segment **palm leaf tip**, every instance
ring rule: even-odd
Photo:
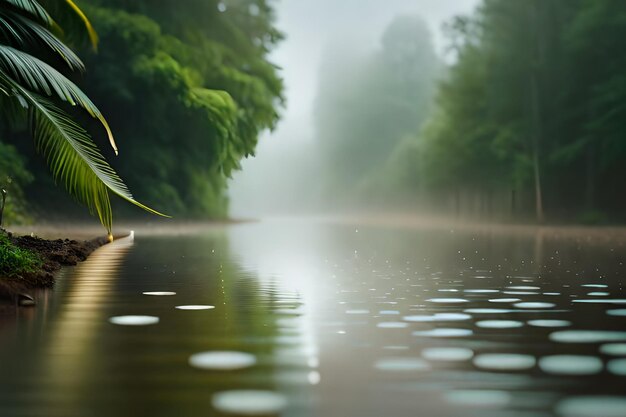
[[[71,0],[65,0],[72,10],[73,10],[83,23],[91,44],[95,51],[97,50],[98,42],[98,36],[90,21],[80,8]]]
[[[107,135],[110,145],[114,151],[115,155],[119,155],[119,152],[112,132],[108,124],[104,118],[100,118],[102,119],[99,119],[104,127],[107,133]]]

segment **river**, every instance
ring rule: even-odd
[[[346,417],[550,417],[626,417],[626,238],[623,234],[534,228],[510,230],[504,228],[308,220],[270,220],[256,223],[166,230],[158,233],[138,230],[133,238],[121,239],[96,251],[85,263],[62,271],[54,290],[37,292],[38,306],[0,320],[0,417],[198,416],[259,415]]]

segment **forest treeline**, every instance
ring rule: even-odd
[[[346,72],[346,55],[326,60],[321,72],[321,85],[317,105],[318,137],[324,160],[336,155],[337,159],[324,167],[328,194],[347,204],[391,206],[480,218],[596,222],[626,219],[626,9],[622,0],[484,0],[471,16],[459,16],[446,25],[449,64],[441,67],[432,51],[430,36],[418,18],[401,18],[392,23],[383,38],[381,50],[368,56],[370,63],[352,59],[352,75]],[[344,77],[351,82],[337,83],[332,74]],[[429,83],[437,90],[431,95]]]
[[[93,135],[107,159],[142,202],[163,212],[181,218],[221,218],[228,214],[227,182],[232,171],[239,168],[240,159],[254,153],[260,131],[275,127],[283,100],[283,86],[276,67],[268,60],[268,53],[284,37],[274,26],[274,9],[268,0],[240,0],[232,3],[215,0],[185,0],[183,8],[180,1],[162,0],[157,5],[151,0],[83,0],[77,2],[91,21],[99,37],[98,52],[74,44],[88,71],[73,77],[106,116],[118,142],[120,154],[116,156],[106,148],[106,137]],[[60,212],[66,216],[83,212],[54,183],[39,155],[35,151],[23,127],[2,123],[0,141],[0,185],[9,191],[5,216],[10,222],[22,221],[30,214]],[[127,207],[116,207],[126,214],[139,213]],[[85,126],[91,125],[82,119]]]
[[[315,107],[316,152],[293,154],[290,166],[307,167],[307,173],[289,172],[289,180],[312,185],[294,196],[309,208],[322,208],[314,200],[334,201],[331,208],[377,208],[436,213],[483,219],[598,222],[626,220],[626,52],[626,8],[621,0],[484,0],[472,15],[455,17],[445,27],[448,47],[445,57],[435,51],[429,26],[418,16],[399,16],[388,25],[375,49],[338,37],[323,58]],[[283,83],[268,56],[284,36],[275,27],[272,0],[188,0],[184,2],[139,0],[79,0],[100,38],[98,51],[67,39],[85,63],[85,74],[66,74],[88,94],[107,118],[121,151],[115,156],[97,122],[69,108],[64,109],[90,131],[109,162],[141,202],[178,218],[218,218],[228,216],[228,178],[243,158],[254,153],[260,132],[275,127],[283,101]],[[28,121],[0,121],[0,187],[9,190],[4,220],[23,221],[32,213],[83,213],[55,183],[28,136]],[[135,213],[132,207],[116,207],[122,214]]]

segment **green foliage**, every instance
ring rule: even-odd
[[[227,179],[240,165],[241,159],[253,154],[260,133],[276,125],[283,87],[275,66],[268,61],[267,54],[283,36],[273,27],[274,13],[269,0],[245,0],[223,4],[216,0],[160,1],[157,7],[152,1],[83,0],[79,3],[91,20],[71,0],[10,0],[15,6],[0,10],[0,30],[0,55],[0,70],[17,82],[17,86],[0,78],[0,88],[20,93],[11,100],[3,100],[6,120],[2,127],[16,126],[10,132],[19,131],[28,123],[34,123],[37,149],[51,164],[55,180],[62,183],[110,228],[113,210],[107,196],[112,192],[145,209],[133,199],[116,172],[149,203],[179,217],[225,217],[227,213]],[[39,197],[30,201],[35,211],[72,209],[60,197],[50,193],[37,156],[20,142],[18,135],[3,135],[26,157],[28,169],[36,179],[25,190],[25,194]],[[113,127],[122,145],[120,157],[114,159],[115,170],[104,161],[114,152],[100,153],[86,131],[93,132],[95,144],[109,140],[116,150],[107,122]],[[83,72],[85,65],[59,38],[75,46],[82,46],[81,56],[89,69],[80,81],[86,95],[57,69],[62,66]],[[71,109],[75,104],[104,125],[105,130],[95,130],[95,124]],[[33,114],[30,119],[19,116],[26,105]],[[103,112],[97,109],[88,97],[98,103]],[[19,5],[26,13],[14,13]]]
[[[618,214],[626,208],[623,179],[626,169],[621,161],[626,155],[626,11],[621,0],[531,0],[525,1],[485,0],[473,16],[456,18],[447,26],[456,60],[439,86],[436,98],[436,109],[423,130],[414,132],[414,152],[399,154],[393,166],[401,167],[406,189],[419,189],[419,198],[428,201],[437,195],[446,194],[455,198],[457,211],[460,205],[471,209],[479,199],[485,216],[496,204],[502,214],[542,218],[543,211],[575,220],[577,212]]]
[[[37,271],[41,266],[43,262],[39,256],[33,252],[18,247],[11,243],[8,237],[4,232],[0,231],[0,277],[10,277],[19,276],[22,274]]]
[[[13,146],[0,142],[0,188],[7,190],[6,204],[4,208],[3,219],[4,224],[26,223],[29,219],[26,208],[27,207],[22,188],[32,182],[33,178],[32,174],[26,169],[24,159],[16,150]]]
[[[277,75],[277,69],[267,59],[267,53],[282,37],[273,27],[273,10],[266,1],[247,0],[230,3],[225,11],[220,12],[217,1],[186,1],[183,7],[179,2],[163,1],[156,8],[151,1],[108,1],[86,0],[81,3],[89,15],[100,37],[99,54],[85,53],[85,60],[90,70],[86,75],[86,91],[101,104],[124,147],[116,167],[133,189],[138,190],[150,205],[157,205],[177,217],[223,217],[227,214],[226,180],[239,165],[242,158],[253,154],[260,133],[275,126],[278,119],[277,107],[282,103],[282,82]]]
[[[112,226],[112,214],[109,196],[111,192],[140,207],[153,213],[158,213],[137,202],[114,171],[108,164],[87,132],[59,105],[58,101],[83,108],[91,116],[101,123],[113,148],[118,153],[111,131],[101,112],[79,88],[51,65],[33,55],[32,49],[45,47],[49,56],[63,60],[70,69],[84,69],[82,62],[54,33],[62,30],[57,22],[75,22],[72,27],[81,26],[95,47],[96,38],[89,22],[79,8],[70,0],[40,4],[34,0],[11,0],[0,4],[0,21],[3,27],[2,40],[14,46],[0,44],[0,91],[6,96],[2,101],[4,114],[7,120],[15,120],[18,113],[27,113],[31,124],[37,150],[46,157],[55,179],[63,183],[69,193],[95,213],[110,234]],[[69,33],[76,33],[69,24],[65,27]]]

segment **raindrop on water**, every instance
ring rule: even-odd
[[[522,302],[514,304],[514,307],[525,309],[536,309],[551,308],[555,306],[555,304],[554,303],[542,302]]]
[[[426,359],[433,361],[465,361],[470,359],[474,356],[474,352],[470,349],[465,348],[449,347],[436,347],[434,348],[426,348],[422,350],[422,356]]]
[[[482,328],[500,329],[517,328],[521,327],[525,324],[523,322],[510,320],[484,320],[476,322],[476,326]]]
[[[483,407],[502,407],[508,405],[512,398],[511,394],[505,391],[487,390],[460,390],[456,391],[452,391],[445,394],[445,397],[448,402],[457,405],[461,405]]]
[[[159,323],[159,318],[154,316],[136,315],[127,315],[125,316],[116,316],[109,318],[109,322],[113,324],[119,325],[130,326],[138,326],[151,325]]]
[[[571,322],[566,320],[559,320],[540,319],[536,320],[529,320],[528,323],[529,325],[537,327],[566,327],[571,325]]]
[[[379,328],[392,329],[397,329],[404,328],[408,327],[408,324],[403,322],[382,322],[377,324],[378,329]]]
[[[283,410],[287,405],[287,400],[285,396],[271,391],[253,390],[234,390],[216,393],[213,397],[212,402],[213,406],[218,410],[222,412],[240,415],[267,415],[276,414]]]
[[[388,357],[390,358],[383,358],[377,361],[374,365],[375,368],[382,371],[405,372],[430,370],[430,366],[429,363],[419,358]]]
[[[346,314],[355,315],[360,315],[369,314],[370,312],[369,310],[365,309],[354,309],[352,310],[346,310]]]
[[[489,302],[496,303],[513,303],[521,301],[521,299],[517,298],[498,298],[496,299],[492,299],[488,300]]]
[[[556,410],[559,415],[565,417],[622,417],[626,416],[626,397],[600,396],[582,396],[580,397],[573,397],[563,400],[557,405]]]
[[[422,331],[416,331],[412,333],[413,336],[432,337],[464,337],[472,335],[473,331],[468,329],[448,328],[439,328],[430,330]]]
[[[468,300],[460,298],[431,298],[433,299],[428,299],[427,301],[435,303],[449,303],[451,304],[466,303],[469,301]]]
[[[253,355],[248,353],[233,351],[209,351],[195,354],[189,357],[189,364],[196,368],[208,370],[236,370],[246,368],[256,364],[256,357]]]
[[[506,370],[510,371],[519,370],[524,370],[532,368],[535,366],[536,360],[533,356],[521,354],[495,353],[493,354],[482,354],[475,357],[473,363],[480,368],[492,370]]]
[[[145,292],[141,293],[144,295],[153,296],[172,296],[176,295],[176,292],[162,291],[153,291],[151,292]]]
[[[616,375],[622,376],[626,376],[626,359],[615,359],[610,361],[609,361],[607,365],[607,369],[612,373]]]
[[[575,303],[582,303],[601,304],[626,304],[626,299],[577,299],[572,301]]]
[[[626,332],[614,331],[586,330],[565,330],[551,333],[549,337],[552,341],[564,343],[594,343],[609,342],[626,341]]]
[[[600,347],[600,352],[607,355],[618,356],[626,356],[626,343],[615,343],[613,344],[605,344],[601,346]]]
[[[593,356],[571,355],[554,355],[544,357],[539,360],[539,368],[543,371],[550,374],[565,375],[592,375],[601,372],[603,368],[603,363],[601,359]]]
[[[208,310],[216,308],[214,307],[216,306],[206,305],[182,305],[174,307],[177,309],[180,310],[196,311],[199,310]]]

